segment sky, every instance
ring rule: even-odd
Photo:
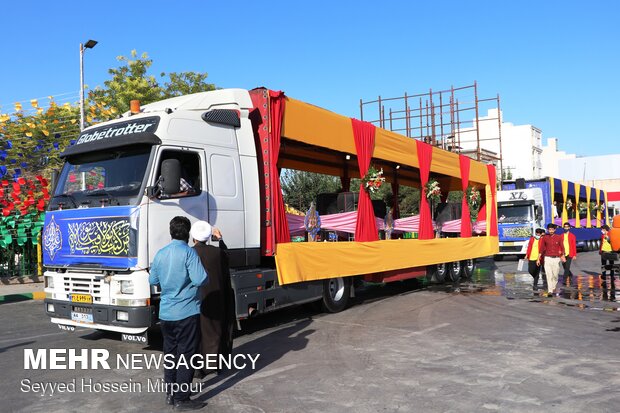
[[[500,96],[504,120],[516,124],[531,124],[542,130],[544,144],[549,137],[559,137],[559,149],[582,156],[619,153],[620,85],[618,78],[620,63],[620,1],[529,1],[443,0],[430,1],[326,1],[306,2],[284,1],[165,1],[49,2],[24,0],[4,2],[0,16],[0,35],[3,40],[0,61],[0,114],[13,111],[13,103],[52,95],[77,100],[79,89],[79,44],[93,38],[100,43],[85,52],[85,83],[92,89],[109,79],[108,68],[118,67],[117,55],[129,56],[133,48],[153,59],[152,73],[193,71],[209,73],[208,81],[220,87],[254,88],[261,85],[347,116],[359,117],[359,100],[375,100],[377,96],[392,97],[478,83],[479,98]]]

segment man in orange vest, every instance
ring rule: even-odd
[[[533,289],[536,290],[538,286],[538,282],[540,274],[541,269],[544,264],[537,261],[540,255],[539,242],[541,237],[545,234],[545,230],[541,228],[537,228],[535,231],[535,235],[530,238],[527,249],[526,256],[528,260],[528,271],[533,278]],[[546,287],[546,278],[543,278],[543,283],[545,289]]]
[[[577,252],[576,251],[576,238],[574,234],[570,232],[571,226],[570,222],[565,222],[563,225],[564,234],[562,235],[563,239],[565,254],[565,260],[563,263],[564,273],[564,277],[566,285],[570,286],[572,277],[572,273],[570,269],[572,261],[576,259]]]

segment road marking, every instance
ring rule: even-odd
[[[403,333],[403,332],[408,333],[403,336],[406,337],[411,337],[415,335],[418,335],[433,331],[442,328],[446,327],[450,325],[450,323],[444,323],[421,330],[412,332],[406,329],[382,326],[375,326],[367,325],[356,323],[351,323],[334,321],[322,319],[314,319],[314,321],[318,321],[333,324],[348,326],[353,326],[367,328],[375,328],[386,329],[396,331]]]
[[[56,332],[58,333],[41,334],[41,335],[26,337],[14,338],[12,339],[0,340],[0,343],[4,343],[17,342],[23,340],[28,340],[43,337],[67,334],[67,332]],[[87,331],[84,329],[79,329],[81,330],[76,329],[75,332]]]
[[[446,327],[450,325],[450,323],[444,323],[418,331],[412,332],[404,336],[407,337],[411,337],[411,336],[424,334],[438,329]]]

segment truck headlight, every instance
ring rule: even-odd
[[[44,279],[44,288],[49,288],[53,289],[54,287],[54,280],[52,276],[45,276]]]
[[[133,294],[134,292],[134,284],[132,280],[122,280],[121,283],[121,294]]]
[[[124,311],[116,311],[116,317],[118,321],[128,321],[128,312]]]

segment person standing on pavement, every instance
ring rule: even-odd
[[[542,262],[538,263],[538,260],[540,253],[539,243],[541,238],[545,232],[543,228],[537,228],[535,231],[535,235],[530,238],[527,249],[526,258],[528,261],[528,271],[533,278],[533,290],[537,290],[541,267],[545,264]]]
[[[566,285],[570,286],[572,278],[572,273],[570,269],[572,261],[577,259],[576,244],[576,238],[574,234],[570,232],[571,224],[566,221],[563,225],[564,234],[562,234],[564,250],[565,250],[565,262],[563,263],[564,273],[564,277]]]
[[[198,221],[191,227],[191,235],[195,243],[194,248],[210,278],[209,284],[200,288],[201,303],[200,314],[201,340],[201,353],[207,357],[214,354],[226,356],[232,354],[233,330],[235,320],[234,293],[232,289],[226,244],[219,229],[213,227],[205,221]],[[212,236],[219,242],[219,247],[206,244]],[[210,372],[205,370],[196,372],[198,377],[203,377]]]
[[[606,279],[607,270],[609,270],[611,275],[611,282],[614,283],[614,273],[613,266],[615,261],[609,235],[610,227],[606,224],[601,227],[601,244],[599,252],[601,256],[601,260],[602,270],[601,279],[604,283]]]
[[[548,234],[542,237],[539,243],[540,255],[537,261],[539,265],[543,260],[547,281],[547,296],[552,296],[557,285],[560,266],[565,260],[565,254],[562,236],[555,234],[556,225],[550,222],[547,226]]]
[[[166,393],[166,404],[173,405],[175,410],[196,410],[204,407],[204,403],[190,399],[190,388],[195,371],[185,364],[178,362],[182,355],[188,361],[195,355],[198,347],[200,306],[199,287],[208,282],[208,275],[195,251],[188,245],[191,223],[187,217],[177,216],[170,221],[169,228],[172,241],[166,246],[157,252],[151,265],[149,279],[150,284],[159,285],[161,290],[159,310],[159,316],[163,340],[163,351],[165,356],[172,355],[176,369],[164,369],[164,381],[168,390],[176,383],[180,390],[175,393]]]

